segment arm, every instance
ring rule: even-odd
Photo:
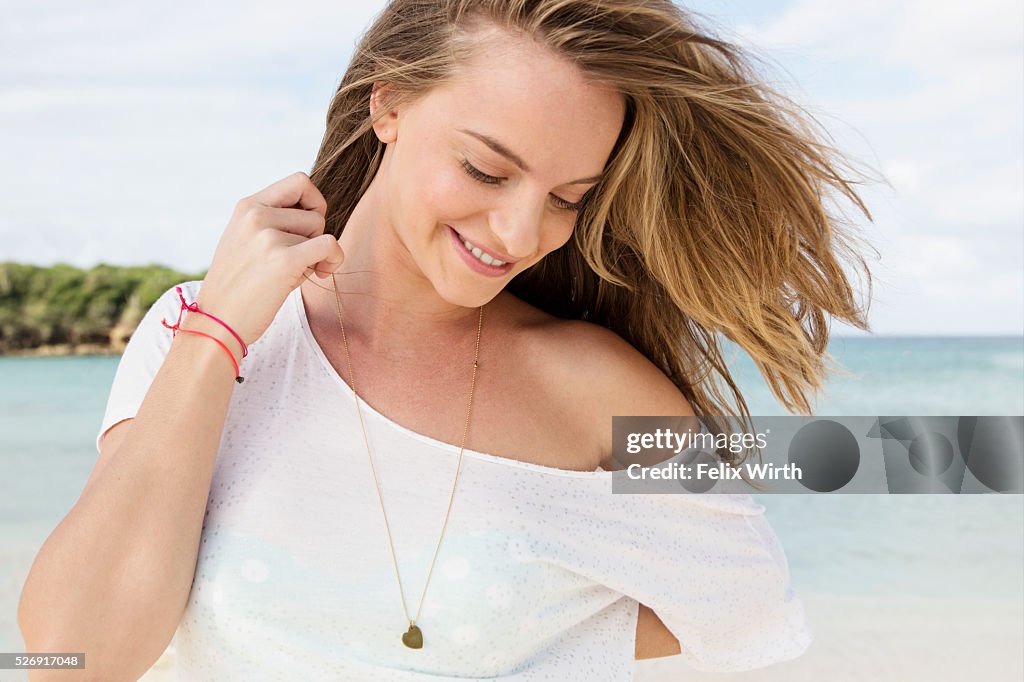
[[[601,480],[601,485],[577,500],[567,496],[571,519],[561,527],[568,552],[582,556],[573,568],[597,583],[606,585],[644,605],[637,612],[635,658],[678,654],[681,663],[701,672],[744,672],[801,656],[815,639],[801,601],[792,589],[785,553],[765,517],[765,509],[748,494],[722,495],[656,494],[603,495]],[[599,329],[576,333],[570,354],[564,352],[544,366],[565,403],[571,404],[581,418],[572,428],[588,439],[595,468],[617,469],[611,455],[611,418],[616,415],[693,416],[681,391],[654,365],[611,332]],[[594,549],[610,553],[632,544],[622,561],[592,561]],[[596,521],[589,533],[578,533],[576,521],[590,517]]]
[[[692,408],[673,383],[631,347],[630,350],[640,358],[633,358],[634,371],[645,377],[638,379],[631,385],[640,390],[635,391],[636,395],[619,394],[629,402],[619,407],[606,418],[607,436],[606,464],[608,469],[614,468],[611,458],[611,415],[694,416]],[[636,633],[635,656],[636,660],[673,656],[681,653],[680,643],[655,612],[645,605],[640,603]]]
[[[575,358],[586,358],[585,372],[569,358],[561,365],[570,369],[564,378],[564,385],[574,387],[574,403],[584,402],[585,413],[597,417],[591,428],[597,437],[601,455],[601,467],[606,470],[617,469],[616,463],[612,458],[612,416],[640,415],[653,416],[695,416],[693,409],[672,381],[642,354],[613,332],[597,325],[582,322],[573,324],[574,342],[570,344]],[[681,653],[680,643],[652,609],[640,603],[636,628],[635,656],[637,660],[677,655]],[[583,377],[584,384],[580,387],[578,377]]]
[[[17,618],[28,651],[85,651],[88,670],[78,680],[135,680],[147,670],[168,645],[178,625],[192,585],[202,525],[218,446],[232,390],[234,371],[220,346],[195,334],[177,334],[134,419],[117,424],[103,440],[98,461],[78,501],[40,548],[23,587]],[[240,349],[223,327],[205,318],[191,319],[183,326],[215,335],[240,356]],[[67,679],[67,672],[35,670],[31,680]]]

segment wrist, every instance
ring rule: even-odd
[[[183,317],[179,332],[183,330],[195,331],[215,337],[229,349],[236,362],[241,362],[244,356],[242,346],[235,337],[221,324],[200,313],[187,311]],[[193,334],[185,334],[189,336],[196,336]]]

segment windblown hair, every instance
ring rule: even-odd
[[[870,272],[839,204],[848,202],[868,219],[872,216],[854,189],[859,179],[811,116],[765,84],[745,52],[700,30],[691,16],[668,0],[393,0],[362,37],[328,110],[326,132],[310,176],[328,201],[327,232],[339,237],[352,211],[378,169],[385,148],[372,130],[368,100],[375,80],[391,84],[382,112],[421,96],[453,75],[454,66],[473,55],[478,29],[491,25],[531,38],[575,64],[589,81],[617,89],[626,99],[625,121],[600,183],[587,193],[570,241],[508,284],[510,292],[557,317],[587,320],[609,328],[637,348],[676,384],[699,416],[731,415],[749,424],[749,409],[729,370],[723,351],[724,338],[734,342],[753,359],[776,398],[791,412],[811,413],[812,398],[825,379],[830,317],[867,330],[866,309],[858,301],[846,268],[864,275],[870,293]]]

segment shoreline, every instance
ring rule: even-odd
[[[118,348],[108,344],[90,343],[86,344],[57,344],[45,345],[32,348],[0,351],[0,357],[56,357],[93,355],[98,356],[117,356],[123,354],[123,347]]]

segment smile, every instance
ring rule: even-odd
[[[453,244],[465,262],[476,272],[489,276],[501,276],[507,273],[512,269],[514,262],[497,259],[470,241],[465,239],[452,228],[447,225]]]
[[[495,259],[465,239],[460,236],[460,240],[467,250],[471,253],[478,259],[488,265],[499,267],[505,264],[505,261]]]

